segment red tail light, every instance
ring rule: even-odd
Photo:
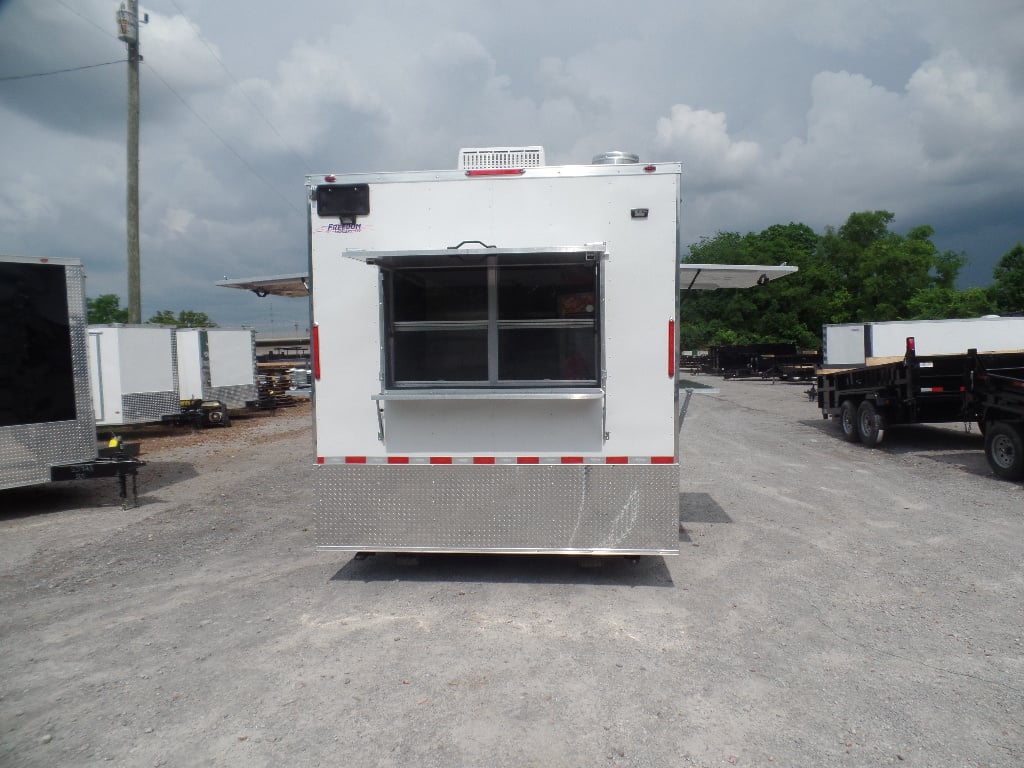
[[[906,337],[906,351],[909,353],[916,351],[916,343],[914,337]]]

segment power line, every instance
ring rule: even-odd
[[[254,168],[228,141],[218,134],[208,122],[200,116],[176,90],[147,62],[143,62],[147,67],[157,78],[214,137],[232,154],[257,178],[298,214],[303,212],[286,196],[275,187]]]
[[[171,0],[171,3],[189,25],[196,37],[207,49],[210,54],[218,63],[253,109],[263,120],[270,129],[281,142],[285,149],[293,155],[307,171],[311,170],[311,164],[283,138],[281,134],[257,105],[244,90],[239,82],[211,46],[200,33],[198,29],[180,7],[177,0]]]
[[[105,35],[116,40],[118,38],[109,29],[101,26],[96,22],[85,16],[62,0],[53,0],[70,12],[97,29]]]
[[[105,62],[101,63],[61,69],[38,73],[8,76],[0,76],[0,81],[8,81],[25,79],[43,77],[66,73],[84,70],[123,63],[127,61],[125,58],[113,61]]]

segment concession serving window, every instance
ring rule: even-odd
[[[367,253],[359,255],[380,268],[385,385],[387,390],[443,389],[447,390],[472,389],[544,389],[553,393],[600,387],[602,363],[601,322],[602,247],[516,250],[483,248],[422,252]]]

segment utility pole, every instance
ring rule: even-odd
[[[139,52],[139,22],[137,0],[127,0],[117,13],[119,39],[126,43],[128,54],[127,186],[126,203],[128,286],[128,323],[141,324],[140,251],[139,222],[139,63],[142,57]]]

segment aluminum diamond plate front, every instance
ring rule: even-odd
[[[127,424],[133,424],[160,421],[163,416],[176,414],[180,412],[180,400],[177,391],[160,392],[128,393],[122,394],[122,423]]]
[[[324,465],[316,467],[316,540],[319,548],[358,551],[643,554],[676,554],[679,547],[678,523],[679,465]]]

